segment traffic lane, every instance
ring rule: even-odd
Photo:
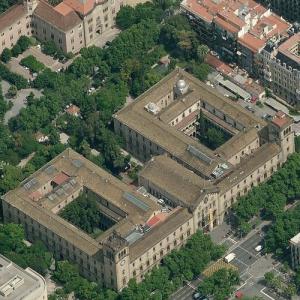
[[[193,299],[193,294],[194,294],[203,278],[199,277],[198,278],[188,283],[183,287],[175,292],[170,298],[172,300],[188,300]]]
[[[244,249],[253,255],[257,256],[258,254],[258,253],[255,249],[257,246],[262,244],[263,239],[263,235],[259,232],[258,232],[252,236],[248,239],[243,242],[240,246],[240,247]]]

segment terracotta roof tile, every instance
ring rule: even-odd
[[[34,15],[42,19],[46,22],[59,29],[65,32],[69,31],[70,30],[75,26],[81,23],[82,21],[75,11],[71,10],[67,15],[64,15],[59,12],[53,7],[49,4],[41,0],[34,12]],[[66,12],[65,10],[64,13]]]
[[[64,0],[63,2],[67,5],[72,8],[77,12],[83,15],[87,15],[94,7],[95,3],[95,0]]]
[[[0,29],[1,31],[8,27],[12,25],[18,20],[25,16],[26,15],[26,11],[25,7],[21,4],[17,4],[8,9],[8,10],[0,15]]]

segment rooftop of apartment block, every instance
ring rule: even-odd
[[[33,300],[33,295],[36,290],[40,289],[44,290],[44,281],[41,275],[27,269],[23,269],[9,260],[7,258],[0,254],[0,300],[19,300],[27,298],[29,295]]]
[[[248,48],[255,53],[261,50],[264,46],[268,39],[273,38],[271,37],[287,36],[287,32],[291,25],[268,9],[252,0],[199,0],[184,0],[181,5],[186,9],[200,18],[209,23],[213,22],[219,27],[234,35],[239,34],[239,42],[244,46]]]
[[[283,43],[278,47],[278,54],[281,54],[281,58],[285,57],[289,59],[291,61],[295,63],[299,68],[300,70],[300,32],[292,36]],[[284,59],[283,62],[285,62]]]

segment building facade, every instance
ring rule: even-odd
[[[300,101],[300,33],[297,33],[279,45],[267,45],[261,53],[261,59],[263,62],[263,68],[262,77],[264,81],[273,91],[277,95],[285,100],[292,105],[299,105]]]
[[[65,0],[56,6],[52,6],[45,0],[23,0],[23,2],[12,7],[6,12],[0,16],[0,33],[1,37],[0,48],[0,53],[5,48],[11,48],[17,41],[21,35],[31,36],[32,35],[43,41],[53,40],[57,46],[66,53],[70,52],[75,53],[79,52],[82,47],[86,47],[93,44],[96,40],[100,40],[105,33],[115,26],[115,17],[122,4],[121,0],[108,0],[104,1],[96,0]]]
[[[30,268],[23,269],[18,266],[5,257],[0,254],[0,300],[47,300],[47,291],[46,282],[44,278],[39,274]]]

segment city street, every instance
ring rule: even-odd
[[[280,273],[279,269],[280,264],[271,257],[271,255],[263,255],[255,250],[255,247],[259,245],[263,245],[263,227],[270,223],[264,220],[257,228],[253,230],[244,238],[240,239],[232,235],[225,237],[226,233],[230,232],[230,226],[225,223],[222,224],[210,233],[212,239],[215,243],[227,245],[228,250],[225,254],[234,253],[237,255],[231,263],[237,267],[240,274],[241,284],[236,290],[242,291],[244,295],[251,297],[258,296],[267,300],[286,300],[281,298],[264,285],[264,274],[269,271],[274,271]],[[175,300],[192,300],[194,293],[202,279],[198,279],[193,281],[183,287],[173,294],[170,299]]]

